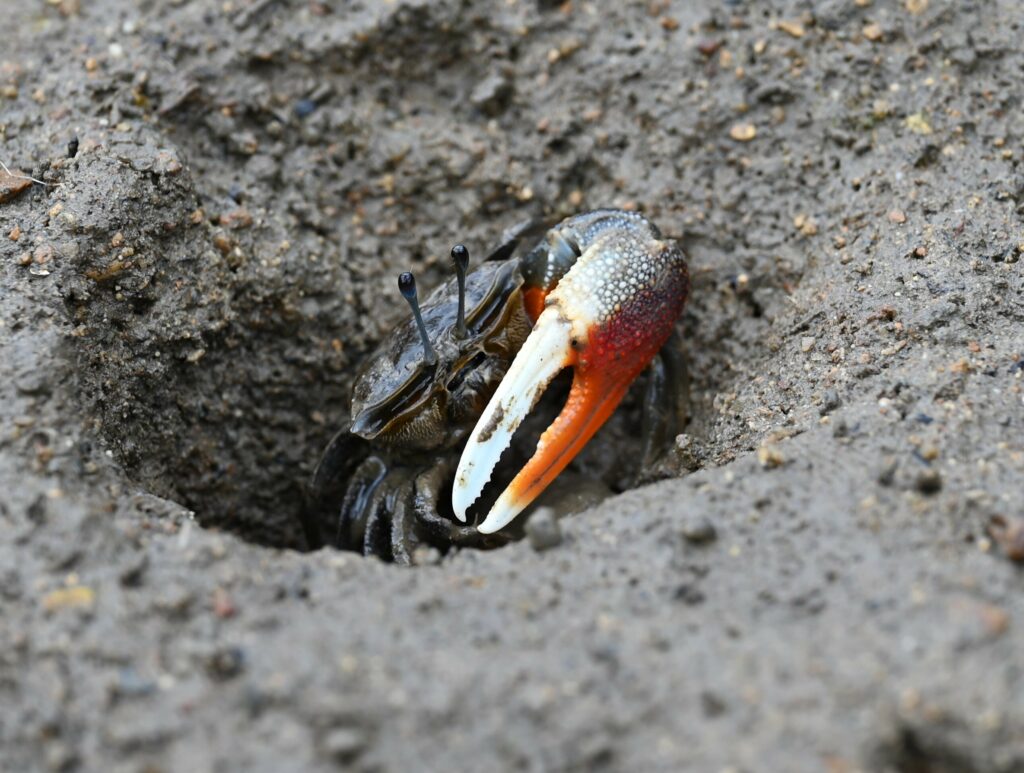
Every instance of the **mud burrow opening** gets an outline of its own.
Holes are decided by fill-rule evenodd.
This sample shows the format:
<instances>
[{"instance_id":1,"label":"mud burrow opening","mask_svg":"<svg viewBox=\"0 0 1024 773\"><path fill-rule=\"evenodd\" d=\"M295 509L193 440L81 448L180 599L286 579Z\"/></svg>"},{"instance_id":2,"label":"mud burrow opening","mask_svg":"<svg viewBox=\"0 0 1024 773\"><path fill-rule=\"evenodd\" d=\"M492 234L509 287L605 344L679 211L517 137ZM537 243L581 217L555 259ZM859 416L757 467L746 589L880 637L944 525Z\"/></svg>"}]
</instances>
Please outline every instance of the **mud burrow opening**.
<instances>
[{"instance_id":1,"label":"mud burrow opening","mask_svg":"<svg viewBox=\"0 0 1024 773\"><path fill-rule=\"evenodd\" d=\"M330 266L310 259L306 242L282 251L282 224L249 215L244 237L223 214L238 211L211 207L210 199L197 191L187 157L158 133L141 130L129 141L117 142L98 129L83 133L83 143L95 139L96 147L69 164L58 192L60 216L50 219L51 242L57 245L57 284L74 332L69 338L76 351L77 394L101 442L139 487L192 508L203 525L227 529L262 544L302 548L296 517L302 482L342 408L348 369L360 350L365 328L353 324L351 341L337 340L337 326L326 324L346 303Z\"/></svg>"},{"instance_id":2,"label":"mud burrow opening","mask_svg":"<svg viewBox=\"0 0 1024 773\"><path fill-rule=\"evenodd\" d=\"M200 213L205 208L180 153L153 140L91 154L77 163L74 184L63 187L66 239L73 241L59 281L63 300L77 328L78 391L105 445L140 488L190 507L204 526L225 529L261 544L300 549L307 547L300 519L305 486L323 448L347 414L351 382L358 365L403 310L387 298L379 298L383 312L349 302L359 290L359 279L338 277L337 261L312 261L300 253L279 253L273 222L256 225L269 237L218 248L227 231ZM635 456L642 379L620 411L589 447L578 468L617 491L626 487L636 465L621 462ZM700 399L693 401L692 427L707 427L709 422ZM709 380L707 372L694 381L703 392ZM133 245L131 260L122 260L123 245ZM700 325L683 337L698 342ZM681 327L697 325L689 315Z\"/></svg>"},{"instance_id":3,"label":"mud burrow opening","mask_svg":"<svg viewBox=\"0 0 1024 773\"><path fill-rule=\"evenodd\" d=\"M308 479L326 443L346 418L352 381L360 363L407 309L394 296L387 265L366 269L364 252L374 252L378 240L345 244L314 237L269 210L239 231L231 228L238 209L215 213L209 197L199 194L184 154L158 136L143 133L132 142L110 144L78 159L60 190L62 216L51 224L63 258L58 286L75 331L79 395L103 443L138 486L191 508L204 526L225 529L260 544L301 549L308 547L300 517ZM723 355L723 343L741 334L754 341L763 323L741 298L728 295L728 280L716 274L695 283L693 300L680 324L685 358L691 363L689 446L661 476L681 473L714 461L736 443L735 433L723 432L712 398L736 372ZM618 492L636 478L643 377L619 411L583 454L576 470ZM745 354L752 370L760 351L755 346ZM718 256L705 250L692 259L716 261ZM444 275L426 271L425 288ZM547 406L548 420L557 413L558 403Z\"/></svg>"}]
</instances>

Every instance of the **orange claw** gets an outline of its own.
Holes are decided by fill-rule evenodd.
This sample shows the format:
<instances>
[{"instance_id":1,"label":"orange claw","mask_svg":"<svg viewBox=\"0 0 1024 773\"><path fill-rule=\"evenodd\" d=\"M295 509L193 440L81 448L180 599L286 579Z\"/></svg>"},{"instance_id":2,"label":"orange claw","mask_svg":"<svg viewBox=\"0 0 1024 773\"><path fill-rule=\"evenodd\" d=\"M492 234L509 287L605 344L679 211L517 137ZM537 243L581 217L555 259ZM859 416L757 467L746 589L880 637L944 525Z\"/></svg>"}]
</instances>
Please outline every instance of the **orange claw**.
<instances>
[{"instance_id":1,"label":"orange claw","mask_svg":"<svg viewBox=\"0 0 1024 773\"><path fill-rule=\"evenodd\" d=\"M536 452L507 487L478 528L483 534L500 530L535 499L573 459L619 405L628 388L669 337L686 300L689 279L683 254L673 242L663 241L654 226L637 214L609 212L607 220L578 235L582 254L549 295L534 328L484 412L469 439L457 469L452 506L460 520L479 495L515 431L555 375L565 367L574 367L574 380L566 405L538 442Z\"/></svg>"}]
</instances>

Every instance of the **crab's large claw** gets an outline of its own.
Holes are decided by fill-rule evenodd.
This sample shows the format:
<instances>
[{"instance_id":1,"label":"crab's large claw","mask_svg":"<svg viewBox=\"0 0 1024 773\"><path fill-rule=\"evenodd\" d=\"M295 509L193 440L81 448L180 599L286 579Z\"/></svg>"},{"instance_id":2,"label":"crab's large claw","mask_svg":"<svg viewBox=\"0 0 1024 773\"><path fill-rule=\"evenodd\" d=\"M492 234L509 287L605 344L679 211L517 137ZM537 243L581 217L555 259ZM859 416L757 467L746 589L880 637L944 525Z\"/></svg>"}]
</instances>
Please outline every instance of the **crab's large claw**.
<instances>
[{"instance_id":1,"label":"crab's large claw","mask_svg":"<svg viewBox=\"0 0 1024 773\"><path fill-rule=\"evenodd\" d=\"M655 227L641 218L596 236L546 299L543 312L488 405L467 442L456 473L452 505L457 518L465 520L467 510L479 496L512 435L554 377L565 367L574 368L574 379L566 405L550 427L540 437L535 454L501 494L478 530L490 534L507 525L550 484L615 410L629 386L667 340L683 308L689 287L685 258L675 243L661 239Z\"/></svg>"}]
</instances>

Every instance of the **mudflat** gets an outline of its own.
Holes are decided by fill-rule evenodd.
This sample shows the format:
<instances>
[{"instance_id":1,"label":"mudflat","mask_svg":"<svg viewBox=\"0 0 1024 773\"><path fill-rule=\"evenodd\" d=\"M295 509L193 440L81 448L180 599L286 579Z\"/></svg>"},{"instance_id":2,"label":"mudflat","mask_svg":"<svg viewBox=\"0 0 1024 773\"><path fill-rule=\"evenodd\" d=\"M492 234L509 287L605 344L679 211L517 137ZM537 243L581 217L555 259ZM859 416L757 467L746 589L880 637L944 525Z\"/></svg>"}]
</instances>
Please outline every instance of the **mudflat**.
<instances>
[{"instance_id":1,"label":"mudflat","mask_svg":"<svg viewBox=\"0 0 1024 773\"><path fill-rule=\"evenodd\" d=\"M877 0L653 2L180 0L164 3L7 0L0 66L0 200L0 767L14 771L514 770L1024 772L1024 285L1020 260L1024 251L1024 8L1015 1ZM492 551L456 550L423 566L401 567L330 549L308 551L298 517L305 483L331 433L346 419L353 375L370 351L407 312L393 278L408 269L428 288L450 276L449 247L460 241L481 257L507 227L536 215L552 220L604 206L640 209L688 250L693 290L679 330L690 372L690 416L669 478L614 495L544 536ZM593 440L591 467L614 466L630 421L629 409Z\"/></svg>"}]
</instances>

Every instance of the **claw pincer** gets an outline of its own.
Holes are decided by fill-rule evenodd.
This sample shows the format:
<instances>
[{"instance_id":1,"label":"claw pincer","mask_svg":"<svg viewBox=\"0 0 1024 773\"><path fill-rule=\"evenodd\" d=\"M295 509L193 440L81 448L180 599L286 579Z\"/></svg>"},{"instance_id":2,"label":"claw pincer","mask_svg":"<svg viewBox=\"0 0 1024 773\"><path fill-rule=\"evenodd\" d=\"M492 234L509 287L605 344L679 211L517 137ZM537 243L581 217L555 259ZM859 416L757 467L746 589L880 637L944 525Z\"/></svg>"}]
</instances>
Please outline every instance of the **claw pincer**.
<instances>
[{"instance_id":1,"label":"claw pincer","mask_svg":"<svg viewBox=\"0 0 1024 773\"><path fill-rule=\"evenodd\" d=\"M633 381L667 341L684 306L690 285L684 255L674 241L663 239L656 227L640 214L606 209L571 218L550 231L545 241L525 259L522 270L529 286L524 297L528 312L538 319L472 432L457 468L453 493L453 511L461 521L487 483L504 449L509 446L513 434L553 379L563 368L573 367L574 377L568 400L557 418L539 439L535 453L499 497L478 529L490 534L505 526L537 497L570 462L615 410Z\"/></svg>"}]
</instances>

